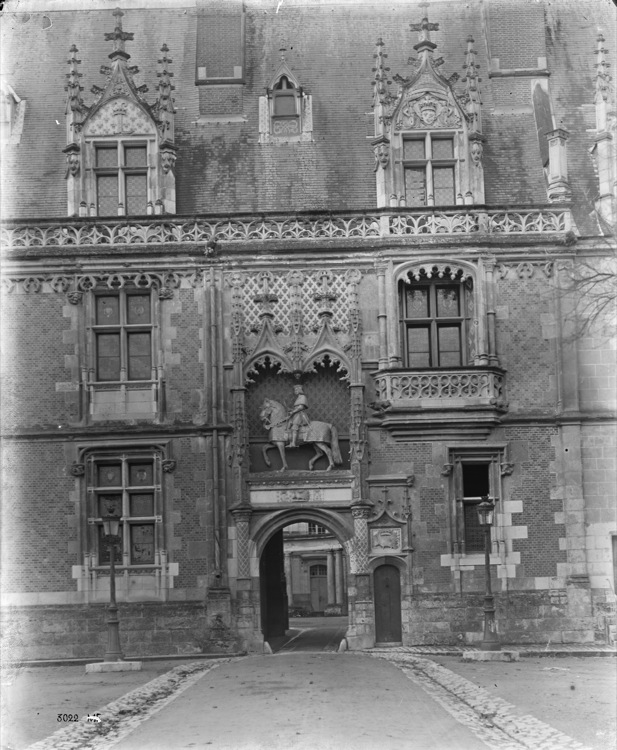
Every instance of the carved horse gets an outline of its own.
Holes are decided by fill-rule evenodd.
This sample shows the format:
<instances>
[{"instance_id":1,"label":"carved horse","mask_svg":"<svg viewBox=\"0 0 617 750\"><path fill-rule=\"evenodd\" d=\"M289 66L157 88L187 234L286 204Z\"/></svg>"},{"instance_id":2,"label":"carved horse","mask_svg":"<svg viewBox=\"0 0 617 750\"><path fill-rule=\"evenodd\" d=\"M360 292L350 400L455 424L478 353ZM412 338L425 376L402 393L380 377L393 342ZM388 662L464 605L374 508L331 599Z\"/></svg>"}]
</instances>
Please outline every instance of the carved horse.
<instances>
[{"instance_id":1,"label":"carved horse","mask_svg":"<svg viewBox=\"0 0 617 750\"><path fill-rule=\"evenodd\" d=\"M275 447L278 449L282 462L281 472L288 468L285 455L285 448L289 438L289 432L287 427L288 415L287 409L277 401L270 399L265 399L261 408L260 417L268 433L269 442L261 449L266 466L271 467L271 462L268 456L268 451ZM309 425L300 429L299 438L301 443L311 443L315 450L315 455L309 462L309 469L313 470L315 462L324 454L329 462L327 471L333 470L334 466L342 463L342 459L339 446L337 429L334 425L319 421L311 421Z\"/></svg>"}]
</instances>

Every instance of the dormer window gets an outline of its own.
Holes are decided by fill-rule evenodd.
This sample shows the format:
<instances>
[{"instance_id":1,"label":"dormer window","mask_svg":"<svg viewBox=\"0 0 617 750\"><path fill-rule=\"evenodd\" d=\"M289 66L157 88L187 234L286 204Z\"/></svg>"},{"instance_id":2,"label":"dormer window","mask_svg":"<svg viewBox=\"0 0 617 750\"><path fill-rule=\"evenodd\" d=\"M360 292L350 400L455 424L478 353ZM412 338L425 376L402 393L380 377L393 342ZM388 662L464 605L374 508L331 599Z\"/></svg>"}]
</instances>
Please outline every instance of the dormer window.
<instances>
[{"instance_id":1,"label":"dormer window","mask_svg":"<svg viewBox=\"0 0 617 750\"><path fill-rule=\"evenodd\" d=\"M456 201L456 169L454 136L428 133L418 136L403 138L403 160L405 195L406 206L454 205Z\"/></svg>"},{"instance_id":2,"label":"dormer window","mask_svg":"<svg viewBox=\"0 0 617 750\"><path fill-rule=\"evenodd\" d=\"M283 61L266 90L267 95L260 98L259 104L260 110L260 143L275 143L312 142L312 134L311 97L304 92L288 67Z\"/></svg>"},{"instance_id":3,"label":"dormer window","mask_svg":"<svg viewBox=\"0 0 617 750\"><path fill-rule=\"evenodd\" d=\"M426 17L418 24L412 24L411 29L419 31L419 41L414 47L420 57L413 77L398 79L399 89L397 96L390 92L383 40L379 39L375 53L373 110L375 138L371 142L375 158L376 194L378 206L439 207L484 203L484 182L482 160L484 138L481 131L481 105L473 39L468 36L465 66L465 92L457 92L453 87L454 75L447 79L439 70L442 61L432 59L436 46L430 39L430 31L438 30L438 24L430 23Z\"/></svg>"},{"instance_id":4,"label":"dormer window","mask_svg":"<svg viewBox=\"0 0 617 750\"><path fill-rule=\"evenodd\" d=\"M286 76L282 76L276 85L272 93L272 105L273 135L288 134L299 134L298 101L298 91L290 82Z\"/></svg>"},{"instance_id":5,"label":"dormer window","mask_svg":"<svg viewBox=\"0 0 617 750\"><path fill-rule=\"evenodd\" d=\"M82 100L77 47L73 45L70 51L66 109L67 145L64 150L67 162L66 178L69 215L86 216L134 216L175 212L175 182L174 169L177 148L174 144L174 116L170 64L167 45L162 46L158 73L158 97L155 103L149 105L143 97L147 87L137 85L134 78L139 69L128 65L129 55L125 49L125 42L133 39L133 34L122 30L122 10L116 9L113 14L116 19L115 31L104 36L114 41L114 49L109 56L111 64L100 69L107 78L106 87L92 87L97 100L89 106Z\"/></svg>"}]
</instances>

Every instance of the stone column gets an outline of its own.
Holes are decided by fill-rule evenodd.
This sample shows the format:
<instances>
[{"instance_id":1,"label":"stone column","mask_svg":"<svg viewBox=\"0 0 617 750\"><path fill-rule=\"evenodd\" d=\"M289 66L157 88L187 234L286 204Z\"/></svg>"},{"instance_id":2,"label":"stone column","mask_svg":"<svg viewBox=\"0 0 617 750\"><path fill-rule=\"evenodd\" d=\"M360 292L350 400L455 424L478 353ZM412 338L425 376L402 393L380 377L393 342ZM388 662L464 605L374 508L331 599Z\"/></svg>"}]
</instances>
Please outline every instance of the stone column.
<instances>
[{"instance_id":1,"label":"stone column","mask_svg":"<svg viewBox=\"0 0 617 750\"><path fill-rule=\"evenodd\" d=\"M336 603L343 606L343 598L344 594L343 581L342 554L342 549L337 549L334 554L335 572L335 591Z\"/></svg>"},{"instance_id":2,"label":"stone column","mask_svg":"<svg viewBox=\"0 0 617 750\"><path fill-rule=\"evenodd\" d=\"M327 554L327 584L328 602L328 606L335 604L335 582L334 559L334 550L330 549Z\"/></svg>"},{"instance_id":3,"label":"stone column","mask_svg":"<svg viewBox=\"0 0 617 750\"><path fill-rule=\"evenodd\" d=\"M387 329L388 319L386 301L386 265L379 265L376 267L378 287L378 319L379 341L379 369L385 369L388 365L388 342Z\"/></svg>"},{"instance_id":4,"label":"stone column","mask_svg":"<svg viewBox=\"0 0 617 750\"><path fill-rule=\"evenodd\" d=\"M287 598L288 602L288 606L293 606L292 579L291 553L285 551L284 556L284 567L286 583Z\"/></svg>"}]
</instances>

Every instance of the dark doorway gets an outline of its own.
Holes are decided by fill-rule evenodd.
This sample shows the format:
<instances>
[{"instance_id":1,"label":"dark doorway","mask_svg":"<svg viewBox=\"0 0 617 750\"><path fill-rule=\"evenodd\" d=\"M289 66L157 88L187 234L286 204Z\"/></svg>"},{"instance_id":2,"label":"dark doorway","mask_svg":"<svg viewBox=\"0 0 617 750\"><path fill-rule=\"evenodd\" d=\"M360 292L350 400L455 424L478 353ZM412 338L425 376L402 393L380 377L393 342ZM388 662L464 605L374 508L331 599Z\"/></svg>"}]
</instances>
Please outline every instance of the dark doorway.
<instances>
[{"instance_id":1,"label":"dark doorway","mask_svg":"<svg viewBox=\"0 0 617 750\"><path fill-rule=\"evenodd\" d=\"M384 564L375 569L374 576L374 592L376 635L376 643L402 643L401 604L400 574L398 568L392 565Z\"/></svg>"},{"instance_id":2,"label":"dark doorway","mask_svg":"<svg viewBox=\"0 0 617 750\"><path fill-rule=\"evenodd\" d=\"M289 625L288 618L288 608L284 567L283 534L281 529L273 535L266 545L260 559L261 616L262 631L265 640L275 637L284 636Z\"/></svg>"}]
</instances>

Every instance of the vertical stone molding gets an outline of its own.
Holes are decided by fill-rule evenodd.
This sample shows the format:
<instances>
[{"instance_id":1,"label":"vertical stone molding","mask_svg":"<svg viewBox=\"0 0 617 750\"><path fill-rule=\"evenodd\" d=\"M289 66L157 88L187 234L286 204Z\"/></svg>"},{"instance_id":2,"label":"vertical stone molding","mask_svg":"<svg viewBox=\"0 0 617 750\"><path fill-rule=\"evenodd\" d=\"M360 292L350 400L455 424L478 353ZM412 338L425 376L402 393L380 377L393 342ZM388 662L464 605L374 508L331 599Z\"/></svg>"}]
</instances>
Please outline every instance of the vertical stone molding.
<instances>
[{"instance_id":1,"label":"vertical stone molding","mask_svg":"<svg viewBox=\"0 0 617 750\"><path fill-rule=\"evenodd\" d=\"M371 510L371 505L360 503L352 506L351 510L354 524L354 535L355 569L350 572L358 574L368 574L368 521Z\"/></svg>"},{"instance_id":2,"label":"vertical stone molding","mask_svg":"<svg viewBox=\"0 0 617 750\"><path fill-rule=\"evenodd\" d=\"M252 512L251 508L247 507L239 507L231 510L236 526L236 552L238 569L237 578L250 578L250 573L249 529L249 524Z\"/></svg>"}]
</instances>

